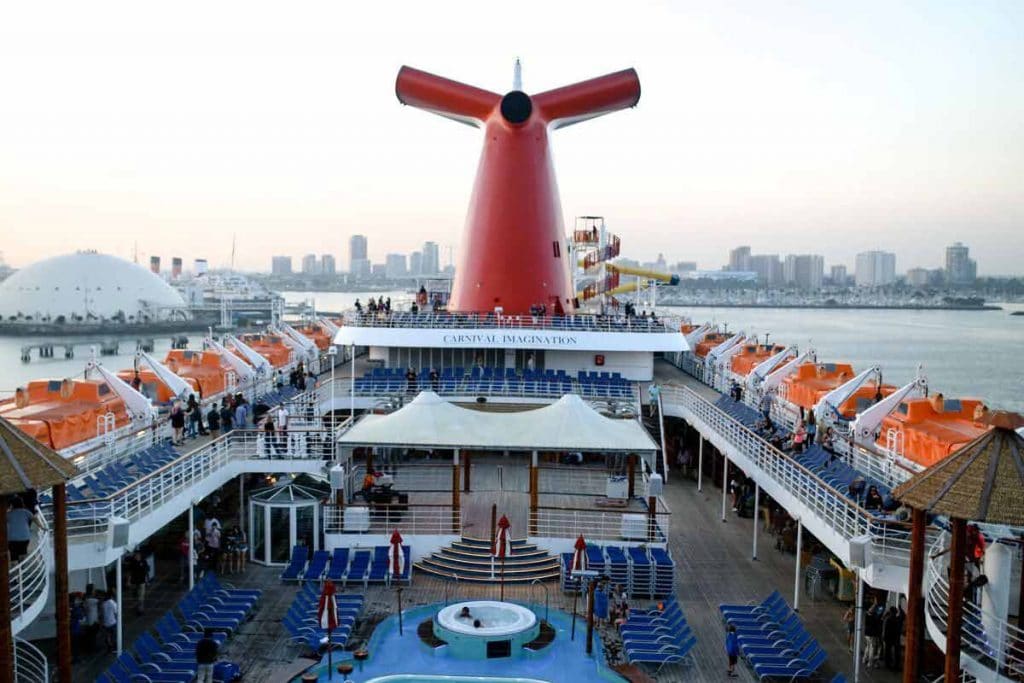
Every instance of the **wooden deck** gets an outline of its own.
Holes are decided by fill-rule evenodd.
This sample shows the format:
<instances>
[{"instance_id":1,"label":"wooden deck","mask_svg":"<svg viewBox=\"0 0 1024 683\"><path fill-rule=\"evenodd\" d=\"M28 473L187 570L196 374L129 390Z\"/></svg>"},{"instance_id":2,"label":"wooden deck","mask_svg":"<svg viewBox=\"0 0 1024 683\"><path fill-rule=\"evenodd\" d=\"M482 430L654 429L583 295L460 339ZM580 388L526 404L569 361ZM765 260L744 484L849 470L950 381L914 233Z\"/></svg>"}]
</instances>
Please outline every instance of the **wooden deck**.
<instances>
[{"instance_id":1,"label":"wooden deck","mask_svg":"<svg viewBox=\"0 0 1024 683\"><path fill-rule=\"evenodd\" d=\"M724 632L717 608L721 602L740 603L759 600L776 588L791 600L794 580L794 556L776 551L774 537L761 533L758 562L750 560L753 520L730 516L727 522L720 521L721 491L706 479L704 493L697 493L695 482L672 475L664 493L674 516L669 547L677 563L676 593L698 640L693 652L695 664L685 667L667 667L656 675L646 669L627 669L630 680L684 681L725 679ZM250 564L246 574L223 579L238 585L264 588L264 598L257 612L224 647L223 656L241 664L246 681L287 682L291 673L314 662L301 648L291 644L280 622L298 589L278 583L279 568L265 568ZM846 648L843 616L846 606L828 598L813 602L801 596L801 617L829 653L826 681L836 672L852 673L852 659ZM149 628L180 597L185 587L176 584L177 565L171 560L158 563L158 579L150 590L149 609L143 617L135 617L129 589L125 589L125 645L129 645L142 630ZM403 589L403 603L407 608L440 601L449 597L497 599L498 587L454 584L415 573L412 586ZM462 498L468 521L467 534L487 536L492 502L499 501L499 510L525 515L525 494L518 491L480 490ZM363 616L349 644L353 647L369 636L376 624L396 611L395 591L381 587L370 587ZM76 666L74 681L92 681L106 668L112 657L95 655ZM506 598L543 604L546 596L543 586L505 586ZM545 584L552 609L571 611L572 595L562 593L555 582ZM600 626L612 666L622 664L614 631ZM875 670L862 672L862 681L897 682L898 674ZM484 484L496 463L474 462L474 480ZM751 671L741 660L738 681L755 681ZM511 466L500 476L511 484L516 476ZM525 522L515 518L512 529L525 529Z\"/></svg>"}]
</instances>

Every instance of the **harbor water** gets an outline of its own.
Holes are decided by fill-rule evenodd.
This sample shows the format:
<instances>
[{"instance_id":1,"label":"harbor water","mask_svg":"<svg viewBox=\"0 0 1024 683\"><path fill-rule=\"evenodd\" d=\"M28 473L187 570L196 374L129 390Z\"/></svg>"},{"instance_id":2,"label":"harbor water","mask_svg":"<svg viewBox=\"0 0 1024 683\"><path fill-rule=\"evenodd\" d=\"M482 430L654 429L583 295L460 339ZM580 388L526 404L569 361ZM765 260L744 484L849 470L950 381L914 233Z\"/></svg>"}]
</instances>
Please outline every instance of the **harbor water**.
<instances>
[{"instance_id":1,"label":"harbor water","mask_svg":"<svg viewBox=\"0 0 1024 683\"><path fill-rule=\"evenodd\" d=\"M699 322L710 321L727 325L730 331L756 332L763 341L767 332L771 343L813 345L822 361L850 361L858 371L879 364L886 382L899 385L910 380L921 365L933 392L940 392L949 397L979 397L995 408L1024 411L1024 356L1020 353L1024 330L1024 315L1012 317L1011 312L1024 309L1024 304L1006 304L1001 311L724 308L676 308L668 309ZM7 395L31 379L79 376L89 356L89 348L77 347L74 360L64 360L61 347L55 348L55 358L39 359L35 353L29 363L20 362L20 347L45 340L21 337L0 337L0 395ZM364 304L370 296L390 296L395 304L411 295L400 291L379 292L284 292L288 304L312 301L318 310L334 312L350 308L357 298ZM119 355L99 359L107 366L119 369L132 366L137 335L120 339ZM154 354L161 359L170 345L170 336L153 336L156 346ZM199 348L201 335L189 335L189 348ZM47 337L45 341L59 344L61 340Z\"/></svg>"}]
</instances>

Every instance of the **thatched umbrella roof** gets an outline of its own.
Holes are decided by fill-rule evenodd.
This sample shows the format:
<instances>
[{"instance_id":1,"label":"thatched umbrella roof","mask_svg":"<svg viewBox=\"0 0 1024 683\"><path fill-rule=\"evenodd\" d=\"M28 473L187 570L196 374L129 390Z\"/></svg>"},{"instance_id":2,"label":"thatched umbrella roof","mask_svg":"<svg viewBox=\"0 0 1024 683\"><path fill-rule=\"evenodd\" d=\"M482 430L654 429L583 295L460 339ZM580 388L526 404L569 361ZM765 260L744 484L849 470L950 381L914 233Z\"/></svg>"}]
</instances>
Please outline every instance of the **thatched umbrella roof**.
<instances>
[{"instance_id":1,"label":"thatched umbrella roof","mask_svg":"<svg viewBox=\"0 0 1024 683\"><path fill-rule=\"evenodd\" d=\"M0 495L19 493L28 489L45 489L68 480L75 476L78 472L74 465L47 446L29 437L6 419L0 417Z\"/></svg>"},{"instance_id":2,"label":"thatched umbrella roof","mask_svg":"<svg viewBox=\"0 0 1024 683\"><path fill-rule=\"evenodd\" d=\"M996 411L986 419L993 427L937 464L909 479L893 491L893 496L905 504L935 514L967 520L1024 527L1024 438L1014 430L1024 425L1024 418L1017 414Z\"/></svg>"}]
</instances>

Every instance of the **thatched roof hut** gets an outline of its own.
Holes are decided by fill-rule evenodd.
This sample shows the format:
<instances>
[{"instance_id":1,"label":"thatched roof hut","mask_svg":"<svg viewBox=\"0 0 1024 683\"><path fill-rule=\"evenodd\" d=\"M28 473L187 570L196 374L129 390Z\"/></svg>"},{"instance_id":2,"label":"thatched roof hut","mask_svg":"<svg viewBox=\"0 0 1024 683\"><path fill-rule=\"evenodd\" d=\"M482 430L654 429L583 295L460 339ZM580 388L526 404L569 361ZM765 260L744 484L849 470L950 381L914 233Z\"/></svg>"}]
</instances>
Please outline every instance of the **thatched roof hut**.
<instances>
[{"instance_id":1,"label":"thatched roof hut","mask_svg":"<svg viewBox=\"0 0 1024 683\"><path fill-rule=\"evenodd\" d=\"M1024 425L1024 418L1015 413L995 412L986 419L994 427L962 447L944 460L906 481L893 491L893 496L906 505L935 514L961 519L1014 526L1024 526L1024 438L1014 430Z\"/></svg>"},{"instance_id":2,"label":"thatched roof hut","mask_svg":"<svg viewBox=\"0 0 1024 683\"><path fill-rule=\"evenodd\" d=\"M21 492L30 489L46 489L69 480L78 473L74 465L47 446L29 437L6 419L0 417L0 496Z\"/></svg>"}]
</instances>

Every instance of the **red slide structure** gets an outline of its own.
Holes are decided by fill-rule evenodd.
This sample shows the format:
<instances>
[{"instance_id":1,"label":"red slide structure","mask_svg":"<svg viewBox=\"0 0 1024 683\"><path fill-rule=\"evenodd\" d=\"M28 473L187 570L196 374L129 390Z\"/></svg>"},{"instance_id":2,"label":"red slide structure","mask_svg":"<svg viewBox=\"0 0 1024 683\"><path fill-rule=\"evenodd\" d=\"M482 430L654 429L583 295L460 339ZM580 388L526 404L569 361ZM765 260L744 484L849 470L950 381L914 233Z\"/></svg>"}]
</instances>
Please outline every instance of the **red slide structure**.
<instances>
[{"instance_id":1,"label":"red slide structure","mask_svg":"<svg viewBox=\"0 0 1024 683\"><path fill-rule=\"evenodd\" d=\"M532 306L544 305L549 314L561 314L574 310L570 257L566 244L561 208L547 132L637 104L641 93L637 72L629 69L534 95L514 90L504 96L405 66L400 69L395 86L399 101L485 130L484 143L465 225L460 258L448 309L463 312L488 312L500 306L506 314L528 314Z\"/></svg>"}]
</instances>

